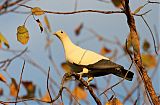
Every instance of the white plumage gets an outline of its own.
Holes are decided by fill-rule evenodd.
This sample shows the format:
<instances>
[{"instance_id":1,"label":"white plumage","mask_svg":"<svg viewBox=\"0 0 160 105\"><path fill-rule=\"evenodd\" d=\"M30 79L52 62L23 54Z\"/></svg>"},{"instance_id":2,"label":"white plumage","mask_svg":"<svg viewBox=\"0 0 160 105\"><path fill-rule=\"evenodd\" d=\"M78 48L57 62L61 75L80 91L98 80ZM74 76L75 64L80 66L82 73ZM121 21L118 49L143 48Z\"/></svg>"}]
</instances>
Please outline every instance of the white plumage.
<instances>
[{"instance_id":1,"label":"white plumage","mask_svg":"<svg viewBox=\"0 0 160 105\"><path fill-rule=\"evenodd\" d=\"M133 76L133 73L124 69L123 66L117 64L109 60L108 58L94 52L86 49L84 49L72 43L72 42L68 36L64 31L60 30L53 34L55 35L60 39L63 45L65 53L66 60L69 64L73 70L74 71L81 74L81 75L91 77L101 76L109 74L113 74L123 78L125 77L125 74L127 74L125 79L132 80ZM84 74L86 75L83 75Z\"/></svg>"}]
</instances>

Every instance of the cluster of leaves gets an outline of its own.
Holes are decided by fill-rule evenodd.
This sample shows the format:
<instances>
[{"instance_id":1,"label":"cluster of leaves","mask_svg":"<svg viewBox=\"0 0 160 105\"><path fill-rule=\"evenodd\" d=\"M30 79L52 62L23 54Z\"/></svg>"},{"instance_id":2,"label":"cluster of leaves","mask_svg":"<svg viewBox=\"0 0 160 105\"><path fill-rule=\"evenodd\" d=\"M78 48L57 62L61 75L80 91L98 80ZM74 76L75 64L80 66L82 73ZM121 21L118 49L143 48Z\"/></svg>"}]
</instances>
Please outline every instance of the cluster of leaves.
<instances>
[{"instance_id":1,"label":"cluster of leaves","mask_svg":"<svg viewBox=\"0 0 160 105\"><path fill-rule=\"evenodd\" d=\"M32 14L27 17L24 23L24 25L18 27L17 30L17 40L24 45L28 43L29 39L29 34L28 30L25 26L26 20L27 22L28 17L32 15L34 20L38 23L41 33L42 33L44 29L42 24L40 20L39 19L35 19L35 16L39 16L44 15L44 21L48 30L49 30L50 33L51 31L51 29L47 16L43 14L45 14L45 10L44 12L41 8L37 7L33 7L35 8L31 8L31 12Z\"/></svg>"},{"instance_id":2,"label":"cluster of leaves","mask_svg":"<svg viewBox=\"0 0 160 105\"><path fill-rule=\"evenodd\" d=\"M25 89L26 92L27 93L21 96L18 96L18 98L25 99L31 98L35 98L35 94L36 90L37 89L35 84L31 81L22 81L22 84ZM10 91L10 96L14 97L15 99L17 97L17 93L19 88L18 85L18 84L14 78L11 78L11 83L9 84L8 85L6 79L1 73L0 76L0 81L4 83L5 85L6 83L6 87L7 85ZM47 93L43 96L39 95L41 96L41 100L45 101L49 101L50 99L48 92L45 92ZM4 95L4 91L3 88L0 88L0 96L3 96Z\"/></svg>"}]
</instances>

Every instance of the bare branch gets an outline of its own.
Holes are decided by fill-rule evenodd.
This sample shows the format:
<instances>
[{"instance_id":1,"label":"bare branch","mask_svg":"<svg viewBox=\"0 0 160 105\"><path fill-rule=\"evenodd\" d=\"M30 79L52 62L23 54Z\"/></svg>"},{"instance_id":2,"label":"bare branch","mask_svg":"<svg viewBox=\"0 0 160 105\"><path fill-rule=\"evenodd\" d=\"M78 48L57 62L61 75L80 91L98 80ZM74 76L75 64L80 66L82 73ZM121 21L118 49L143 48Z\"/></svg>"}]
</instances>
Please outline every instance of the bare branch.
<instances>
[{"instance_id":1,"label":"bare branch","mask_svg":"<svg viewBox=\"0 0 160 105\"><path fill-rule=\"evenodd\" d=\"M130 33L134 33L132 34L132 41L133 39L135 40L131 42L135 42L133 43L132 43L134 51L134 60L138 68L139 69L137 69L143 80L145 86L152 100L153 104L158 105L160 104L160 102L158 98L152 85L152 84L151 80L146 71L144 68L144 67L141 60L140 45L138 35L135 24L135 21L133 15L131 13L129 5L129 0L125 0L125 12L127 19L128 24L130 29Z\"/></svg>"},{"instance_id":2,"label":"bare branch","mask_svg":"<svg viewBox=\"0 0 160 105\"><path fill-rule=\"evenodd\" d=\"M21 74L20 76L20 80L17 90L16 102L15 105L17 104L18 96L20 90L20 86L22 82L22 76L24 69L25 65L25 61L24 61Z\"/></svg>"}]
</instances>

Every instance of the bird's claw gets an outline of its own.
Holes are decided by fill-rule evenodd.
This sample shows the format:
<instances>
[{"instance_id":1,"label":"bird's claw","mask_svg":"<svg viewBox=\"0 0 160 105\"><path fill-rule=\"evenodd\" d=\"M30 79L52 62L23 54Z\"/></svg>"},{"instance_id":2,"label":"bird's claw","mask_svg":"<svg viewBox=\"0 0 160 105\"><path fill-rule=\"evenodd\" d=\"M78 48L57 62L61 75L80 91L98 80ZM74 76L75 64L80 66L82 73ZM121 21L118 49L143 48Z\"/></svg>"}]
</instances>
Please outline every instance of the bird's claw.
<instances>
[{"instance_id":1,"label":"bird's claw","mask_svg":"<svg viewBox=\"0 0 160 105\"><path fill-rule=\"evenodd\" d=\"M83 71L77 74L81 75L80 76L80 80L82 78L83 74L88 73L90 71L86 68L83 68Z\"/></svg>"},{"instance_id":2,"label":"bird's claw","mask_svg":"<svg viewBox=\"0 0 160 105\"><path fill-rule=\"evenodd\" d=\"M93 77L88 77L87 84L90 85L90 81L91 81L95 78Z\"/></svg>"}]
</instances>

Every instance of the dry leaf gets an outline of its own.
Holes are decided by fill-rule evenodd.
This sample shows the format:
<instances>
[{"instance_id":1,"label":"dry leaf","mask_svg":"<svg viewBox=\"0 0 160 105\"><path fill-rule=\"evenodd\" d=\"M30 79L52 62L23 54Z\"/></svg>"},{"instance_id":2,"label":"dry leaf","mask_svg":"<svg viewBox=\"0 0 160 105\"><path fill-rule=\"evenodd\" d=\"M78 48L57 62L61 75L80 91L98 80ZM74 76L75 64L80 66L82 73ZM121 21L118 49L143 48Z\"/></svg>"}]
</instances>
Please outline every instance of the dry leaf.
<instances>
[{"instance_id":1,"label":"dry leaf","mask_svg":"<svg viewBox=\"0 0 160 105\"><path fill-rule=\"evenodd\" d=\"M143 44L143 49L144 51L148 51L149 47L150 49L150 44L146 39Z\"/></svg>"},{"instance_id":2,"label":"dry leaf","mask_svg":"<svg viewBox=\"0 0 160 105\"><path fill-rule=\"evenodd\" d=\"M145 67L149 68L147 69L152 69L153 68L157 65L157 61L154 55L148 54L142 54L142 61Z\"/></svg>"},{"instance_id":3,"label":"dry leaf","mask_svg":"<svg viewBox=\"0 0 160 105\"><path fill-rule=\"evenodd\" d=\"M46 15L44 17L44 21L49 31L50 33L51 31L51 27L48 19Z\"/></svg>"},{"instance_id":4,"label":"dry leaf","mask_svg":"<svg viewBox=\"0 0 160 105\"><path fill-rule=\"evenodd\" d=\"M73 91L72 92L73 95L79 99L77 100L85 100L87 97L87 92L83 89L79 87L75 87Z\"/></svg>"},{"instance_id":5,"label":"dry leaf","mask_svg":"<svg viewBox=\"0 0 160 105\"><path fill-rule=\"evenodd\" d=\"M115 98L113 98L113 99L107 102L106 105L123 105L119 99Z\"/></svg>"},{"instance_id":6,"label":"dry leaf","mask_svg":"<svg viewBox=\"0 0 160 105\"><path fill-rule=\"evenodd\" d=\"M61 65L64 70L64 71L68 73L69 72L71 72L71 69L69 65L65 62L64 61Z\"/></svg>"},{"instance_id":7,"label":"dry leaf","mask_svg":"<svg viewBox=\"0 0 160 105\"><path fill-rule=\"evenodd\" d=\"M27 95L23 97L28 98L34 97L35 93L36 86L30 81L22 81L22 83L24 86L27 92Z\"/></svg>"},{"instance_id":8,"label":"dry leaf","mask_svg":"<svg viewBox=\"0 0 160 105\"><path fill-rule=\"evenodd\" d=\"M4 89L0 88L0 96L4 95L3 94L3 90Z\"/></svg>"},{"instance_id":9,"label":"dry leaf","mask_svg":"<svg viewBox=\"0 0 160 105\"><path fill-rule=\"evenodd\" d=\"M45 45L45 49L47 49L52 43L54 41L48 38L45 40L47 40Z\"/></svg>"},{"instance_id":10,"label":"dry leaf","mask_svg":"<svg viewBox=\"0 0 160 105\"><path fill-rule=\"evenodd\" d=\"M125 1L123 0L112 0L112 4L113 3L115 7L119 8L123 8L123 6L125 3Z\"/></svg>"},{"instance_id":11,"label":"dry leaf","mask_svg":"<svg viewBox=\"0 0 160 105\"><path fill-rule=\"evenodd\" d=\"M111 52L111 50L103 46L100 51L100 54L103 55L104 55Z\"/></svg>"},{"instance_id":12,"label":"dry leaf","mask_svg":"<svg viewBox=\"0 0 160 105\"><path fill-rule=\"evenodd\" d=\"M10 47L8 42L6 38L1 34L3 33L0 33L0 49L2 47L2 43L4 43L4 44L8 49Z\"/></svg>"},{"instance_id":13,"label":"dry leaf","mask_svg":"<svg viewBox=\"0 0 160 105\"><path fill-rule=\"evenodd\" d=\"M42 24L38 18L36 21L38 23L41 33L43 32L43 28Z\"/></svg>"},{"instance_id":14,"label":"dry leaf","mask_svg":"<svg viewBox=\"0 0 160 105\"><path fill-rule=\"evenodd\" d=\"M38 7L35 7L31 9L32 14L37 16L42 15L45 13L42 9Z\"/></svg>"},{"instance_id":15,"label":"dry leaf","mask_svg":"<svg viewBox=\"0 0 160 105\"><path fill-rule=\"evenodd\" d=\"M24 45L28 43L29 38L29 34L27 29L23 24L21 27L20 25L17 29L17 40Z\"/></svg>"},{"instance_id":16,"label":"dry leaf","mask_svg":"<svg viewBox=\"0 0 160 105\"><path fill-rule=\"evenodd\" d=\"M135 14L139 12L146 4L145 5L138 7L133 13Z\"/></svg>"},{"instance_id":17,"label":"dry leaf","mask_svg":"<svg viewBox=\"0 0 160 105\"><path fill-rule=\"evenodd\" d=\"M78 26L75 30L75 34L78 36L80 33L83 27L83 23L82 23L79 25Z\"/></svg>"},{"instance_id":18,"label":"dry leaf","mask_svg":"<svg viewBox=\"0 0 160 105\"><path fill-rule=\"evenodd\" d=\"M11 82L12 81L10 85L10 95L14 97L16 97L17 96L18 86L15 79L13 78L11 78Z\"/></svg>"},{"instance_id":19,"label":"dry leaf","mask_svg":"<svg viewBox=\"0 0 160 105\"><path fill-rule=\"evenodd\" d=\"M50 101L51 100L49 95L48 90L45 95L41 98L41 100L46 101Z\"/></svg>"},{"instance_id":20,"label":"dry leaf","mask_svg":"<svg viewBox=\"0 0 160 105\"><path fill-rule=\"evenodd\" d=\"M0 76L0 81L4 82L5 83L6 83L6 79L1 73Z\"/></svg>"}]
</instances>

